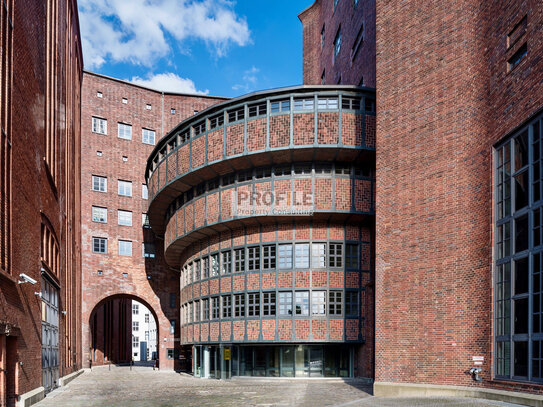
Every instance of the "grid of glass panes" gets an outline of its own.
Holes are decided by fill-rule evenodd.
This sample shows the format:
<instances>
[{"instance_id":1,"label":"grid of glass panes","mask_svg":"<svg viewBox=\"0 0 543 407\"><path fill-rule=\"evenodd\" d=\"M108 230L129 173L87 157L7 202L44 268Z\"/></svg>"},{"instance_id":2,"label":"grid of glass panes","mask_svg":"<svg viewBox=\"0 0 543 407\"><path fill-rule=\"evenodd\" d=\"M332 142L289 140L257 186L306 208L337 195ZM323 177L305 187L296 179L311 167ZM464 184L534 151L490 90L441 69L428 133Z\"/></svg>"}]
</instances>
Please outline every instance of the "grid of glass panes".
<instances>
[{"instance_id":1,"label":"grid of glass panes","mask_svg":"<svg viewBox=\"0 0 543 407\"><path fill-rule=\"evenodd\" d=\"M276 267L276 246L274 245L264 245L262 249L263 250L262 257L262 263L263 269L275 269Z\"/></svg>"},{"instance_id":2,"label":"grid of glass panes","mask_svg":"<svg viewBox=\"0 0 543 407\"><path fill-rule=\"evenodd\" d=\"M247 316L250 317L259 316L260 312L260 293L248 293L247 296Z\"/></svg>"},{"instance_id":3,"label":"grid of glass panes","mask_svg":"<svg viewBox=\"0 0 543 407\"><path fill-rule=\"evenodd\" d=\"M311 262L313 268L322 268L326 267L326 243L312 243L311 248L312 253Z\"/></svg>"},{"instance_id":4,"label":"grid of glass panes","mask_svg":"<svg viewBox=\"0 0 543 407\"><path fill-rule=\"evenodd\" d=\"M210 256L211 268L211 275L214 276L218 276L219 272L219 256L218 254L214 254Z\"/></svg>"},{"instance_id":5,"label":"grid of glass panes","mask_svg":"<svg viewBox=\"0 0 543 407\"><path fill-rule=\"evenodd\" d=\"M232 272L231 252L232 251L225 251L221 253L222 257L222 273L224 274L228 274Z\"/></svg>"},{"instance_id":6,"label":"grid of glass panes","mask_svg":"<svg viewBox=\"0 0 543 407\"><path fill-rule=\"evenodd\" d=\"M306 316L309 315L309 292L307 291L296 291L295 294L295 309L296 315L302 315Z\"/></svg>"},{"instance_id":7,"label":"grid of glass panes","mask_svg":"<svg viewBox=\"0 0 543 407\"><path fill-rule=\"evenodd\" d=\"M341 315L342 313L342 291L330 291L329 294L328 308L329 310L328 314L331 315Z\"/></svg>"},{"instance_id":8,"label":"grid of glass panes","mask_svg":"<svg viewBox=\"0 0 543 407\"><path fill-rule=\"evenodd\" d=\"M346 244L345 263L345 268L357 269L358 267L358 244Z\"/></svg>"},{"instance_id":9,"label":"grid of glass panes","mask_svg":"<svg viewBox=\"0 0 543 407\"><path fill-rule=\"evenodd\" d=\"M245 270L245 250L246 249L243 248L239 249L235 249L234 253L235 255L235 272L244 272Z\"/></svg>"},{"instance_id":10,"label":"grid of glass panes","mask_svg":"<svg viewBox=\"0 0 543 407\"><path fill-rule=\"evenodd\" d=\"M359 309L358 304L358 291L346 291L345 294L345 315L350 317L357 316L358 316Z\"/></svg>"},{"instance_id":11,"label":"grid of glass panes","mask_svg":"<svg viewBox=\"0 0 543 407\"><path fill-rule=\"evenodd\" d=\"M495 186L496 214L495 236L496 246L495 287L496 348L495 369L498 378L543 382L541 367L542 315L541 259L542 229L541 188L542 177L541 166L541 117L525 127L496 149L496 182Z\"/></svg>"},{"instance_id":12,"label":"grid of glass panes","mask_svg":"<svg viewBox=\"0 0 543 407\"><path fill-rule=\"evenodd\" d=\"M220 306L219 297L213 297L212 300L212 319L219 319L220 315Z\"/></svg>"},{"instance_id":13,"label":"grid of glass panes","mask_svg":"<svg viewBox=\"0 0 543 407\"><path fill-rule=\"evenodd\" d=\"M288 291L289 292L279 292L279 315L284 316L288 316L292 315L292 292Z\"/></svg>"},{"instance_id":14,"label":"grid of glass panes","mask_svg":"<svg viewBox=\"0 0 543 407\"><path fill-rule=\"evenodd\" d=\"M245 295L243 294L235 294L234 297L234 316L237 317L244 317L245 315Z\"/></svg>"},{"instance_id":15,"label":"grid of glass panes","mask_svg":"<svg viewBox=\"0 0 543 407\"><path fill-rule=\"evenodd\" d=\"M280 244L278 249L279 253L279 268L282 269L291 269L292 267L293 259L292 248L292 244Z\"/></svg>"},{"instance_id":16,"label":"grid of glass panes","mask_svg":"<svg viewBox=\"0 0 543 407\"><path fill-rule=\"evenodd\" d=\"M339 243L330 243L329 246L329 267L338 268L342 267L342 262L343 254L342 252L343 248L343 244Z\"/></svg>"},{"instance_id":17,"label":"grid of glass panes","mask_svg":"<svg viewBox=\"0 0 543 407\"><path fill-rule=\"evenodd\" d=\"M201 262L200 260L196 260L193 264L194 280L192 281L199 281L201 276Z\"/></svg>"},{"instance_id":18,"label":"grid of glass panes","mask_svg":"<svg viewBox=\"0 0 543 407\"><path fill-rule=\"evenodd\" d=\"M210 274L210 264L209 257L207 256L203 258L203 277L204 279L209 278Z\"/></svg>"},{"instance_id":19,"label":"grid of glass panes","mask_svg":"<svg viewBox=\"0 0 543 407\"><path fill-rule=\"evenodd\" d=\"M263 312L263 316L275 316L276 312L276 293L274 292L265 292L262 294Z\"/></svg>"},{"instance_id":20,"label":"grid of glass panes","mask_svg":"<svg viewBox=\"0 0 543 407\"><path fill-rule=\"evenodd\" d=\"M210 306L209 299L203 299L202 302L202 308L203 312L202 319L206 321L210 319Z\"/></svg>"},{"instance_id":21,"label":"grid of glass panes","mask_svg":"<svg viewBox=\"0 0 543 407\"><path fill-rule=\"evenodd\" d=\"M231 295L226 295L222 297L222 311L223 309L222 316L224 318L230 318L232 315L232 299Z\"/></svg>"},{"instance_id":22,"label":"grid of glass panes","mask_svg":"<svg viewBox=\"0 0 543 407\"><path fill-rule=\"evenodd\" d=\"M256 246L252 247L248 247L248 271L252 271L259 270L260 268L260 248L259 246Z\"/></svg>"},{"instance_id":23,"label":"grid of glass panes","mask_svg":"<svg viewBox=\"0 0 543 407\"><path fill-rule=\"evenodd\" d=\"M311 301L312 315L325 315L326 311L326 291L312 291L312 297Z\"/></svg>"}]
</instances>

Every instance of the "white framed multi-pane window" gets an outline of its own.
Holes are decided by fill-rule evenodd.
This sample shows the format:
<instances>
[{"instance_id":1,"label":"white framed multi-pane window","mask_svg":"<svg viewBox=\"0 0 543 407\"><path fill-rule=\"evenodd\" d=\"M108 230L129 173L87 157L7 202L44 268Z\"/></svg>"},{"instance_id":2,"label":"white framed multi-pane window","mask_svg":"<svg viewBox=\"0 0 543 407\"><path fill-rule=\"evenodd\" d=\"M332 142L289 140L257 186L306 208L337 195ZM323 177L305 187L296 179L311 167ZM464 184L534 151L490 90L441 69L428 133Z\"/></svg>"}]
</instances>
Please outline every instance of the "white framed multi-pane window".
<instances>
[{"instance_id":1,"label":"white framed multi-pane window","mask_svg":"<svg viewBox=\"0 0 543 407\"><path fill-rule=\"evenodd\" d=\"M92 240L92 249L94 253L107 253L107 239L105 238L97 237L93 237Z\"/></svg>"},{"instance_id":2,"label":"white framed multi-pane window","mask_svg":"<svg viewBox=\"0 0 543 407\"><path fill-rule=\"evenodd\" d=\"M146 184L142 184L142 199L148 199L148 188Z\"/></svg>"},{"instance_id":3,"label":"white framed multi-pane window","mask_svg":"<svg viewBox=\"0 0 543 407\"><path fill-rule=\"evenodd\" d=\"M94 191L103 192L107 192L107 178L105 177L100 176L92 175L92 190Z\"/></svg>"},{"instance_id":4,"label":"white framed multi-pane window","mask_svg":"<svg viewBox=\"0 0 543 407\"><path fill-rule=\"evenodd\" d=\"M118 210L118 225L127 226L132 226L132 211Z\"/></svg>"},{"instance_id":5,"label":"white framed multi-pane window","mask_svg":"<svg viewBox=\"0 0 543 407\"><path fill-rule=\"evenodd\" d=\"M107 223L107 208L103 207L92 206L92 221L94 222L103 223Z\"/></svg>"},{"instance_id":6,"label":"white framed multi-pane window","mask_svg":"<svg viewBox=\"0 0 543 407\"><path fill-rule=\"evenodd\" d=\"M118 243L118 254L122 256L132 256L132 241L124 240L119 240Z\"/></svg>"},{"instance_id":7,"label":"white framed multi-pane window","mask_svg":"<svg viewBox=\"0 0 543 407\"><path fill-rule=\"evenodd\" d=\"M142 142L146 144L154 145L155 143L155 131L153 130L142 128Z\"/></svg>"},{"instance_id":8,"label":"white framed multi-pane window","mask_svg":"<svg viewBox=\"0 0 543 407\"><path fill-rule=\"evenodd\" d=\"M122 123L118 123L118 137L123 139L130 140L132 139L132 126L127 124Z\"/></svg>"},{"instance_id":9,"label":"white framed multi-pane window","mask_svg":"<svg viewBox=\"0 0 543 407\"><path fill-rule=\"evenodd\" d=\"M92 131L93 133L102 134L106 135L107 133L107 121L108 120L92 116Z\"/></svg>"},{"instance_id":10,"label":"white framed multi-pane window","mask_svg":"<svg viewBox=\"0 0 543 407\"><path fill-rule=\"evenodd\" d=\"M130 181L118 180L118 195L131 197L132 195L132 182Z\"/></svg>"}]
</instances>

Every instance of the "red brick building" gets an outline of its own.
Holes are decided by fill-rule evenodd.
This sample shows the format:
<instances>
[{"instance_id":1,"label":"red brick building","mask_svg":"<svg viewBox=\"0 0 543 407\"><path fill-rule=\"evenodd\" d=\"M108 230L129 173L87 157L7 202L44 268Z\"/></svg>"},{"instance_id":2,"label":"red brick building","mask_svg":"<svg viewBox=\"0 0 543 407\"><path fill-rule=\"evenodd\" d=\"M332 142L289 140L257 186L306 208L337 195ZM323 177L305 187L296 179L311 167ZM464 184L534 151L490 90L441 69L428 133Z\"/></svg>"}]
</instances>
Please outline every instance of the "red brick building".
<instances>
[{"instance_id":1,"label":"red brick building","mask_svg":"<svg viewBox=\"0 0 543 407\"><path fill-rule=\"evenodd\" d=\"M3 2L0 12L1 67L0 160L0 406L35 402L71 374L81 369L81 342L80 171L80 112L82 63L77 6L75 1L54 0L38 2L8 0Z\"/></svg>"},{"instance_id":2,"label":"red brick building","mask_svg":"<svg viewBox=\"0 0 543 407\"><path fill-rule=\"evenodd\" d=\"M177 125L157 145L148 159L146 177L149 188L149 220L154 232L164 236L165 261L180 272L181 343L192 350L194 374L201 377L229 378L234 375L305 377L309 376L372 377L373 353L372 261L374 210L375 101L373 92L350 86L304 86L254 93L215 105Z\"/></svg>"},{"instance_id":3,"label":"red brick building","mask_svg":"<svg viewBox=\"0 0 543 407\"><path fill-rule=\"evenodd\" d=\"M187 117L225 98L165 93L85 71L83 78L81 117L82 129L82 254L83 308L82 312L84 364L125 363L131 361L132 321L131 299L135 299L149 307L156 321L158 332L158 356L161 368L173 368L178 345L174 338L178 338L179 314L179 275L163 261L163 241L156 238L147 221L147 189L144 177L146 159L165 132Z\"/></svg>"}]
</instances>

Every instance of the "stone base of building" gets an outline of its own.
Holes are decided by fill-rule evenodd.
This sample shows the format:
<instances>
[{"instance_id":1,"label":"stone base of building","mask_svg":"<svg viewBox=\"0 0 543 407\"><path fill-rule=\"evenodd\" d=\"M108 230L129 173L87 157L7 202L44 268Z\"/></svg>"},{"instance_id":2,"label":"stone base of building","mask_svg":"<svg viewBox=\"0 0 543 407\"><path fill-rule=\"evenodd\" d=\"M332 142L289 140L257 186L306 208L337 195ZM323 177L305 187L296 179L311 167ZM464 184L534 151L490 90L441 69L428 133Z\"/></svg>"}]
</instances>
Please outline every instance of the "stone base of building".
<instances>
[{"instance_id":1,"label":"stone base of building","mask_svg":"<svg viewBox=\"0 0 543 407\"><path fill-rule=\"evenodd\" d=\"M44 399L45 395L45 387L41 386L19 396L17 403L17 407L28 407Z\"/></svg>"},{"instance_id":2,"label":"stone base of building","mask_svg":"<svg viewBox=\"0 0 543 407\"><path fill-rule=\"evenodd\" d=\"M480 398L497 401L536 407L543 407L543 396L518 392L491 389L441 385L403 383L383 382L374 382L374 396L379 397L457 397Z\"/></svg>"},{"instance_id":3,"label":"stone base of building","mask_svg":"<svg viewBox=\"0 0 543 407\"><path fill-rule=\"evenodd\" d=\"M60 378L59 381L59 386L61 387L65 386L73 380L79 376L85 371L84 369L80 369L80 370L67 375Z\"/></svg>"}]
</instances>

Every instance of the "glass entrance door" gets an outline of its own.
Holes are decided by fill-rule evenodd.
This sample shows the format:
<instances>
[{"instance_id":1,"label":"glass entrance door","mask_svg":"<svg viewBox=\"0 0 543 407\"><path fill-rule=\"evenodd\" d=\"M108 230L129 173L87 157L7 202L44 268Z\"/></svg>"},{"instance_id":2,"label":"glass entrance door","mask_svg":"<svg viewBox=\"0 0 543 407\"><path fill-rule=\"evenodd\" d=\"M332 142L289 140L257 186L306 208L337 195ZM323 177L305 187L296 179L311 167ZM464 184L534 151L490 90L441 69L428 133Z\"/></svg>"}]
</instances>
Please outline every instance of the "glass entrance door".
<instances>
[{"instance_id":1,"label":"glass entrance door","mask_svg":"<svg viewBox=\"0 0 543 407\"><path fill-rule=\"evenodd\" d=\"M42 364L43 386L47 393L58 386L59 370L59 327L58 290L45 279L42 279L42 286L41 290L42 298Z\"/></svg>"},{"instance_id":2,"label":"glass entrance door","mask_svg":"<svg viewBox=\"0 0 543 407\"><path fill-rule=\"evenodd\" d=\"M309 358L310 356L309 365L309 377L323 377L323 350L322 346L311 346L309 350Z\"/></svg>"}]
</instances>

